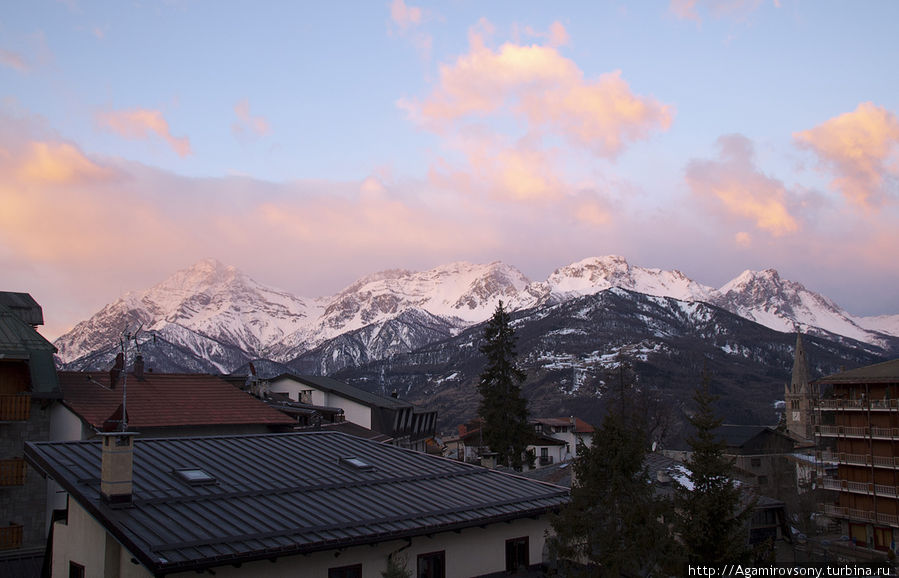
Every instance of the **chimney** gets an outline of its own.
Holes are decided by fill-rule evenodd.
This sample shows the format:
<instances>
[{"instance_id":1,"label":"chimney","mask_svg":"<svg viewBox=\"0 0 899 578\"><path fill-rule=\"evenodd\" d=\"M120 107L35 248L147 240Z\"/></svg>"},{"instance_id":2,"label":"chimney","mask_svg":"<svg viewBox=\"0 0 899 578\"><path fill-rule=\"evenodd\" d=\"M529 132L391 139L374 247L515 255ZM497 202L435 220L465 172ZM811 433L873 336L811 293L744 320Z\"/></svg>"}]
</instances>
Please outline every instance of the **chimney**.
<instances>
[{"instance_id":1,"label":"chimney","mask_svg":"<svg viewBox=\"0 0 899 578\"><path fill-rule=\"evenodd\" d=\"M392 390L391 396L394 398L398 398L398 392L395 388L394 390Z\"/></svg>"},{"instance_id":2,"label":"chimney","mask_svg":"<svg viewBox=\"0 0 899 578\"><path fill-rule=\"evenodd\" d=\"M115 388L117 384L119 378L121 374L124 369L124 354L121 352L116 355L114 364L109 373L110 375L110 388Z\"/></svg>"},{"instance_id":3,"label":"chimney","mask_svg":"<svg viewBox=\"0 0 899 578\"><path fill-rule=\"evenodd\" d=\"M467 433L467 428L465 424L460 424L456 427L458 428L458 433L460 437L465 436Z\"/></svg>"},{"instance_id":4,"label":"chimney","mask_svg":"<svg viewBox=\"0 0 899 578\"><path fill-rule=\"evenodd\" d=\"M136 432L112 432L98 434L102 441L101 470L101 494L103 501L113 507L130 507L132 503L133 457L133 445L135 436L140 435Z\"/></svg>"},{"instance_id":5,"label":"chimney","mask_svg":"<svg viewBox=\"0 0 899 578\"><path fill-rule=\"evenodd\" d=\"M144 361L142 355L138 354L134 361L133 368L133 372L136 379L140 380L144 380Z\"/></svg>"}]
</instances>

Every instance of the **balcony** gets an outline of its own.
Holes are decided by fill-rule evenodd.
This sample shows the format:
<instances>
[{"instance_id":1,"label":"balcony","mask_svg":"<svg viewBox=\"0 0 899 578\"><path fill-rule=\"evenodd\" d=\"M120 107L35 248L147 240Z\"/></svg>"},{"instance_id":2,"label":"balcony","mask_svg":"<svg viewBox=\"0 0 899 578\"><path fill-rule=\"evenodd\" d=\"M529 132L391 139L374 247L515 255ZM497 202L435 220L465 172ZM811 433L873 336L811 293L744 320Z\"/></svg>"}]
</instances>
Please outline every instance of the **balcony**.
<instances>
[{"instance_id":1,"label":"balcony","mask_svg":"<svg viewBox=\"0 0 899 578\"><path fill-rule=\"evenodd\" d=\"M826 399L817 401L816 408L823 411L861 411L869 409L873 411L895 411L899 410L899 400L895 399L873 399L869 400L857 399Z\"/></svg>"},{"instance_id":2,"label":"balcony","mask_svg":"<svg viewBox=\"0 0 899 578\"><path fill-rule=\"evenodd\" d=\"M865 438L870 437L876 439L899 439L899 428L892 428L849 426L825 425L821 425L816 427L816 434L820 437L836 437L859 438Z\"/></svg>"},{"instance_id":3,"label":"balcony","mask_svg":"<svg viewBox=\"0 0 899 578\"><path fill-rule=\"evenodd\" d=\"M7 421L27 421L30 416L30 411L31 397L28 395L0 395L0 422Z\"/></svg>"},{"instance_id":4,"label":"balcony","mask_svg":"<svg viewBox=\"0 0 899 578\"><path fill-rule=\"evenodd\" d=\"M820 425L816 427L816 435L823 437L854 437L863 438L869 435L868 429L864 427L827 425Z\"/></svg>"},{"instance_id":5,"label":"balcony","mask_svg":"<svg viewBox=\"0 0 899 578\"><path fill-rule=\"evenodd\" d=\"M820 480L820 487L827 490L842 491L858 494L867 495L875 495L879 497L896 498L899 494L899 487L880 484L872 484L864 482L856 482L832 478L824 478Z\"/></svg>"},{"instance_id":6,"label":"balcony","mask_svg":"<svg viewBox=\"0 0 899 578\"><path fill-rule=\"evenodd\" d=\"M899 460L892 456L874 456L866 454L835 453L826 451L820 451L816 453L816 458L818 462L825 462L836 463L844 465L850 465L894 469L899 468Z\"/></svg>"},{"instance_id":7,"label":"balcony","mask_svg":"<svg viewBox=\"0 0 899 578\"><path fill-rule=\"evenodd\" d=\"M847 518L851 520L886 525L893 527L899 527L899 516L891 514L856 509L837 506L830 504L819 504L819 510L826 515L837 518Z\"/></svg>"},{"instance_id":8,"label":"balcony","mask_svg":"<svg viewBox=\"0 0 899 578\"><path fill-rule=\"evenodd\" d=\"M24 485L26 473L26 464L24 458L14 458L10 459L4 459L0 460L0 487L11 486L19 486Z\"/></svg>"},{"instance_id":9,"label":"balcony","mask_svg":"<svg viewBox=\"0 0 899 578\"><path fill-rule=\"evenodd\" d=\"M20 524L11 524L5 527L0 527L0 550L21 548L23 539L23 526Z\"/></svg>"}]
</instances>

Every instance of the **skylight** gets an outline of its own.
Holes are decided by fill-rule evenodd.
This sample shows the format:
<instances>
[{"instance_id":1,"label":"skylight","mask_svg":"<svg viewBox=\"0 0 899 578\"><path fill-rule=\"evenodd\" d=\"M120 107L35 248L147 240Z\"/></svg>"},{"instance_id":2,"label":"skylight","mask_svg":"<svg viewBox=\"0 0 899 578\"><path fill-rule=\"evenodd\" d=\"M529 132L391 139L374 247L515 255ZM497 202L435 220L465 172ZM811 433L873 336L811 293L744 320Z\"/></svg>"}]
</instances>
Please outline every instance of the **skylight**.
<instances>
[{"instance_id":1,"label":"skylight","mask_svg":"<svg viewBox=\"0 0 899 578\"><path fill-rule=\"evenodd\" d=\"M173 473L183 481L191 485L202 485L215 484L216 480L214 476L199 468L183 468L174 470Z\"/></svg>"},{"instance_id":2,"label":"skylight","mask_svg":"<svg viewBox=\"0 0 899 578\"><path fill-rule=\"evenodd\" d=\"M340 463L348 465L356 469L363 471L372 471L376 467L366 462L361 459L354 457L344 457L340 459Z\"/></svg>"}]
</instances>

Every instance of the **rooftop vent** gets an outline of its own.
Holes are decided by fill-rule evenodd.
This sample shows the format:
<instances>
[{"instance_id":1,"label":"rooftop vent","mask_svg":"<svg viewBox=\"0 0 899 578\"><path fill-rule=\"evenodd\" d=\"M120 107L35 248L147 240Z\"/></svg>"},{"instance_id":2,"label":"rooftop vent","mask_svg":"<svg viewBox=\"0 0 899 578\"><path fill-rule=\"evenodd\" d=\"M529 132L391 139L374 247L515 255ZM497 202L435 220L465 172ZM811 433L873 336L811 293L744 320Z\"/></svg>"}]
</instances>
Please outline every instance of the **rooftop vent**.
<instances>
[{"instance_id":1,"label":"rooftop vent","mask_svg":"<svg viewBox=\"0 0 899 578\"><path fill-rule=\"evenodd\" d=\"M352 457L343 457L339 459L339 463L343 465L349 466L358 470L363 471L371 471L375 470L375 466L368 463L358 458Z\"/></svg>"},{"instance_id":2,"label":"rooftop vent","mask_svg":"<svg viewBox=\"0 0 899 578\"><path fill-rule=\"evenodd\" d=\"M214 476L199 468L181 468L173 471L173 474L190 485L194 486L215 484L216 480Z\"/></svg>"}]
</instances>

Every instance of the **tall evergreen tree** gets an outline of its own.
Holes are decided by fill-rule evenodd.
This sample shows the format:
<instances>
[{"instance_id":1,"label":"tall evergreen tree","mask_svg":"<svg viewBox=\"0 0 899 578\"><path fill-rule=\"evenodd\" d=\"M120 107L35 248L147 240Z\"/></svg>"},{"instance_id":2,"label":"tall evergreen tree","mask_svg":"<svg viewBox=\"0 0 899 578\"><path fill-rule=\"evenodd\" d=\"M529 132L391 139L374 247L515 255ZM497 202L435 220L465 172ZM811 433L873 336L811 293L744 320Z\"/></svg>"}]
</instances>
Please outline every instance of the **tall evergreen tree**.
<instances>
[{"instance_id":1,"label":"tall evergreen tree","mask_svg":"<svg viewBox=\"0 0 899 578\"><path fill-rule=\"evenodd\" d=\"M636 388L630 368L622 365L616 377L617 399L613 399L600 427L594 433L590 447L581 446L573 466L574 476L570 502L552 522L555 533L549 543L562 575L643 576L670 575L677 554L666 523L670 518L670 500L657 495L645 463L648 440L644 416L633 398Z\"/></svg>"},{"instance_id":2,"label":"tall evergreen tree","mask_svg":"<svg viewBox=\"0 0 899 578\"><path fill-rule=\"evenodd\" d=\"M528 423L527 401L523 398L520 387L526 375L514 362L517 355L515 348L516 338L510 324L509 314L504 310L502 300L485 328L484 343L479 350L486 358L487 365L480 376L478 387L481 398L478 413L483 420L483 440L497 456L498 462L517 469L523 465L526 447L533 433Z\"/></svg>"},{"instance_id":3,"label":"tall evergreen tree","mask_svg":"<svg viewBox=\"0 0 899 578\"><path fill-rule=\"evenodd\" d=\"M746 497L732 477L733 460L724 455L726 444L713 431L723 422L715 415L712 405L717 398L710 393L710 380L706 374L701 385L693 396L698 410L689 420L696 432L688 439L693 454L686 464L689 471L689 487L682 486L678 489L675 500L677 511L676 528L680 539L684 545L688 563L715 566L732 563L746 563L753 553L748 545L748 521L755 503Z\"/></svg>"}]
</instances>

